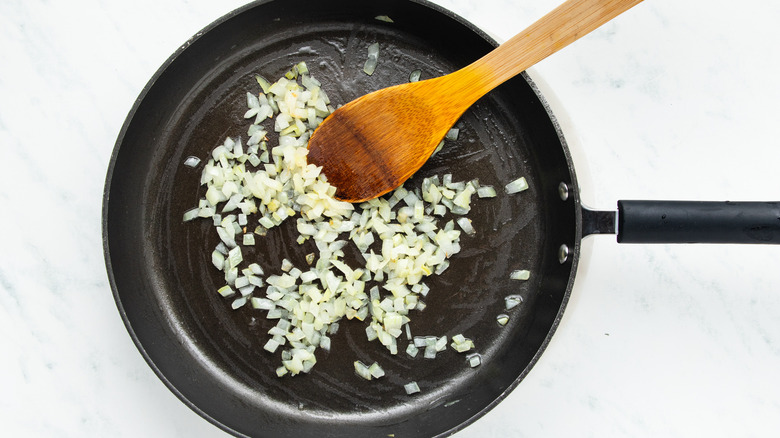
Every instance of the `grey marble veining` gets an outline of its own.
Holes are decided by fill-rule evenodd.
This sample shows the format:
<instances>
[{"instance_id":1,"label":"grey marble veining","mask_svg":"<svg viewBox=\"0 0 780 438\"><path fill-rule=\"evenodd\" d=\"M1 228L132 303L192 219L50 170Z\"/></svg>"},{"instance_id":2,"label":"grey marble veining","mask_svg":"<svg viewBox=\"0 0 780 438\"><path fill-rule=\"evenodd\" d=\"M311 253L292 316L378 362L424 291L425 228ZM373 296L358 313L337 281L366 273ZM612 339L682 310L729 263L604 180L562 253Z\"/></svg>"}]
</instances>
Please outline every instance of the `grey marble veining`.
<instances>
[{"instance_id":1,"label":"grey marble veining","mask_svg":"<svg viewBox=\"0 0 780 438\"><path fill-rule=\"evenodd\" d=\"M105 271L101 237L101 201L107 165L123 120L144 85L169 55L208 23L246 2L242 1L142 1L130 2L8 0L0 3L0 150L3 154L0 234L0 436L67 437L221 437L226 435L183 405L154 375L131 342L114 304ZM780 273L776 266L780 248L730 245L657 246L617 245L612 237L586 238L575 292L552 343L528 377L504 402L456 437L554 437L567 436L689 437L772 436L780 427ZM613 208L617 199L779 200L777 124L780 118L779 5L764 1L647 0L621 17L531 69L551 104L572 148L585 202L596 208ZM503 41L558 4L555 0L436 0Z\"/></svg>"}]
</instances>

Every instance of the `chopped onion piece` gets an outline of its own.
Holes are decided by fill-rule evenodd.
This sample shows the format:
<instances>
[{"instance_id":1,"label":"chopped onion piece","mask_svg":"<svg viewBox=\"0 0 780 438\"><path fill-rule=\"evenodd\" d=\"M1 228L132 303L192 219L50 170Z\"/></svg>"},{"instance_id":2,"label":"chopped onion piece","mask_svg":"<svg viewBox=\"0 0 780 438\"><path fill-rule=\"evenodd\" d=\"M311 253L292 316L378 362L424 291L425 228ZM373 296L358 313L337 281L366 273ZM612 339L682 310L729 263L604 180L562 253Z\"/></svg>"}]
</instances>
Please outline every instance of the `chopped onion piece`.
<instances>
[{"instance_id":1,"label":"chopped onion piece","mask_svg":"<svg viewBox=\"0 0 780 438\"><path fill-rule=\"evenodd\" d=\"M236 246L229 251L227 261L230 268L237 267L243 260L242 252L240 247Z\"/></svg>"},{"instance_id":2,"label":"chopped onion piece","mask_svg":"<svg viewBox=\"0 0 780 438\"><path fill-rule=\"evenodd\" d=\"M466 359L470 367L474 368L480 365L481 363L481 356L477 353L473 353L471 354L466 356Z\"/></svg>"},{"instance_id":3,"label":"chopped onion piece","mask_svg":"<svg viewBox=\"0 0 780 438\"><path fill-rule=\"evenodd\" d=\"M371 380L372 379L372 375L368 367L360 361L359 360L354 362L354 368L357 375L367 380Z\"/></svg>"},{"instance_id":4,"label":"chopped onion piece","mask_svg":"<svg viewBox=\"0 0 780 438\"><path fill-rule=\"evenodd\" d=\"M242 276L237 278L234 282L234 286L239 289L245 287L249 285L249 281L248 277L244 276Z\"/></svg>"},{"instance_id":5,"label":"chopped onion piece","mask_svg":"<svg viewBox=\"0 0 780 438\"><path fill-rule=\"evenodd\" d=\"M385 374L385 372L378 363L374 362L369 368L369 371L371 375L374 379L382 378Z\"/></svg>"},{"instance_id":6,"label":"chopped onion piece","mask_svg":"<svg viewBox=\"0 0 780 438\"><path fill-rule=\"evenodd\" d=\"M409 82L416 82L420 80L421 75L421 71L420 69L416 69L411 72L409 78Z\"/></svg>"},{"instance_id":7,"label":"chopped onion piece","mask_svg":"<svg viewBox=\"0 0 780 438\"><path fill-rule=\"evenodd\" d=\"M305 62L301 60L296 66L297 70L300 75L307 75L309 74L309 70Z\"/></svg>"},{"instance_id":8,"label":"chopped onion piece","mask_svg":"<svg viewBox=\"0 0 780 438\"><path fill-rule=\"evenodd\" d=\"M200 210L201 209L197 207L187 210L183 215L183 221L186 222L190 221L199 217Z\"/></svg>"},{"instance_id":9,"label":"chopped onion piece","mask_svg":"<svg viewBox=\"0 0 780 438\"><path fill-rule=\"evenodd\" d=\"M528 280L530 277L530 271L526 270L513 270L510 275L510 279L515 280Z\"/></svg>"},{"instance_id":10,"label":"chopped onion piece","mask_svg":"<svg viewBox=\"0 0 780 438\"><path fill-rule=\"evenodd\" d=\"M227 297L231 296L235 294L235 291L228 285L226 285L218 289L218 293L224 297Z\"/></svg>"},{"instance_id":11,"label":"chopped onion piece","mask_svg":"<svg viewBox=\"0 0 780 438\"><path fill-rule=\"evenodd\" d=\"M375 17L376 20L385 22L389 23L393 23L394 22L389 16L385 15L379 15Z\"/></svg>"},{"instance_id":12,"label":"chopped onion piece","mask_svg":"<svg viewBox=\"0 0 780 438\"><path fill-rule=\"evenodd\" d=\"M234 300L231 305L234 310L239 308L245 305L247 301L247 297L242 296Z\"/></svg>"},{"instance_id":13,"label":"chopped onion piece","mask_svg":"<svg viewBox=\"0 0 780 438\"><path fill-rule=\"evenodd\" d=\"M441 352L442 351L446 348L447 340L447 336L443 336L439 338L435 342L434 346L437 352Z\"/></svg>"},{"instance_id":14,"label":"chopped onion piece","mask_svg":"<svg viewBox=\"0 0 780 438\"><path fill-rule=\"evenodd\" d=\"M496 318L497 321L499 325L504 326L509 322L509 316L505 314L499 314Z\"/></svg>"},{"instance_id":15,"label":"chopped onion piece","mask_svg":"<svg viewBox=\"0 0 780 438\"><path fill-rule=\"evenodd\" d=\"M470 339L466 338L461 334L457 334L452 337L452 341L451 346L454 350L460 353L468 351L475 347L473 341Z\"/></svg>"},{"instance_id":16,"label":"chopped onion piece","mask_svg":"<svg viewBox=\"0 0 780 438\"><path fill-rule=\"evenodd\" d=\"M253 308L261 310L270 310L275 307L274 303L270 300L266 298L251 297L250 302Z\"/></svg>"},{"instance_id":17,"label":"chopped onion piece","mask_svg":"<svg viewBox=\"0 0 780 438\"><path fill-rule=\"evenodd\" d=\"M378 335L376 330L373 326L369 325L365 329L368 341L372 341L377 339Z\"/></svg>"},{"instance_id":18,"label":"chopped onion piece","mask_svg":"<svg viewBox=\"0 0 780 438\"><path fill-rule=\"evenodd\" d=\"M215 249L212 253L212 264L219 270L223 270L224 266L225 258L223 254L219 251Z\"/></svg>"},{"instance_id":19,"label":"chopped onion piece","mask_svg":"<svg viewBox=\"0 0 780 438\"><path fill-rule=\"evenodd\" d=\"M506 297L505 298L505 304L506 310L510 310L515 307L522 303L523 299L522 296L518 295L510 295Z\"/></svg>"},{"instance_id":20,"label":"chopped onion piece","mask_svg":"<svg viewBox=\"0 0 780 438\"><path fill-rule=\"evenodd\" d=\"M437 146L434 151L431 155L432 156L437 154L443 147L445 143L443 139Z\"/></svg>"},{"instance_id":21,"label":"chopped onion piece","mask_svg":"<svg viewBox=\"0 0 780 438\"><path fill-rule=\"evenodd\" d=\"M484 186L480 186L477 190L477 194L479 198L489 198L496 197L497 195L495 188L493 186L485 185Z\"/></svg>"},{"instance_id":22,"label":"chopped onion piece","mask_svg":"<svg viewBox=\"0 0 780 438\"><path fill-rule=\"evenodd\" d=\"M457 221L458 225L462 228L464 232L469 235L473 235L475 234L475 230L472 225L471 223L471 219L464 217L462 217L457 219Z\"/></svg>"},{"instance_id":23,"label":"chopped onion piece","mask_svg":"<svg viewBox=\"0 0 780 438\"><path fill-rule=\"evenodd\" d=\"M379 43L373 43L368 46L368 56L363 68L363 71L368 75L373 75L376 68L378 62L379 50Z\"/></svg>"},{"instance_id":24,"label":"chopped onion piece","mask_svg":"<svg viewBox=\"0 0 780 438\"><path fill-rule=\"evenodd\" d=\"M319 346L321 348L327 351L329 351L331 347L331 340L328 336L322 335L320 339Z\"/></svg>"},{"instance_id":25,"label":"chopped onion piece","mask_svg":"<svg viewBox=\"0 0 780 438\"><path fill-rule=\"evenodd\" d=\"M517 179L511 182L505 186L505 190L507 194L512 194L520 192L525 190L529 188L528 184L524 176Z\"/></svg>"},{"instance_id":26,"label":"chopped onion piece","mask_svg":"<svg viewBox=\"0 0 780 438\"><path fill-rule=\"evenodd\" d=\"M264 275L264 272L261 266L256 263L251 263L248 267L248 268L254 275L258 275L259 276Z\"/></svg>"},{"instance_id":27,"label":"chopped onion piece","mask_svg":"<svg viewBox=\"0 0 780 438\"><path fill-rule=\"evenodd\" d=\"M267 341L263 348L267 351L273 353L275 352L280 345L280 343L274 339L272 338Z\"/></svg>"},{"instance_id":28,"label":"chopped onion piece","mask_svg":"<svg viewBox=\"0 0 780 438\"><path fill-rule=\"evenodd\" d=\"M258 83L261 87L263 92L267 94L269 91L271 86L270 82L263 77L259 75L255 75L255 78Z\"/></svg>"},{"instance_id":29,"label":"chopped onion piece","mask_svg":"<svg viewBox=\"0 0 780 438\"><path fill-rule=\"evenodd\" d=\"M409 383L404 385L405 392L409 395L410 395L421 392L419 386L416 381L413 381Z\"/></svg>"},{"instance_id":30,"label":"chopped onion piece","mask_svg":"<svg viewBox=\"0 0 780 438\"><path fill-rule=\"evenodd\" d=\"M192 168L197 167L200 162L201 162L200 158L194 156L190 156L185 159L185 160L183 164L188 167Z\"/></svg>"}]
</instances>

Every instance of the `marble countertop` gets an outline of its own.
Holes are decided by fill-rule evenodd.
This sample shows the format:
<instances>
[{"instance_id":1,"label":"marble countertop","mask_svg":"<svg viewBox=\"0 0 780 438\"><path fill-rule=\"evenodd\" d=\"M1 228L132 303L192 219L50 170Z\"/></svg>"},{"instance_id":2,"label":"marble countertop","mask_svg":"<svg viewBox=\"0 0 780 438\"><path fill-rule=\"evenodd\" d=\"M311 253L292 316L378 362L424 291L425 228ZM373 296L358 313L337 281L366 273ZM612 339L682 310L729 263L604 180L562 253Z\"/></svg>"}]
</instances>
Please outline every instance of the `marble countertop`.
<instances>
[{"instance_id":1,"label":"marble countertop","mask_svg":"<svg viewBox=\"0 0 780 438\"><path fill-rule=\"evenodd\" d=\"M154 375L134 346L116 310L105 270L101 237L101 200L107 165L120 127L143 86L172 52L207 24L246 2L239 0L70 1L6 0L0 3L0 149L4 157L0 225L0 435L37 437L224 437L224 433L183 405ZM562 322L550 346L526 379L506 400L456 437L602 437L775 436L780 427L780 247L723 245L618 245L612 235L585 238L576 287ZM779 200L777 123L780 118L780 57L778 52L780 4L764 1L649 0L533 68L529 74L542 86L570 142L586 205L611 210L618 199ZM504 41L558 4L558 0L436 0Z\"/></svg>"}]
</instances>

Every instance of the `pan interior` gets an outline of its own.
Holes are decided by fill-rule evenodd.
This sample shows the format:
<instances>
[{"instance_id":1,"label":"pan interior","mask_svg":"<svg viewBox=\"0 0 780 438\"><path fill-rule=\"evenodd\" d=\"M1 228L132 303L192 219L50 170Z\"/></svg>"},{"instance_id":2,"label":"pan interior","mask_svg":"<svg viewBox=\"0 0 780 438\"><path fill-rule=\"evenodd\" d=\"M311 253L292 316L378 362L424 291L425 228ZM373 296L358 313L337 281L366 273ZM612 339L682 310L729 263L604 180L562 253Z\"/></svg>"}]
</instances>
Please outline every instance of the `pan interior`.
<instances>
[{"instance_id":1,"label":"pan interior","mask_svg":"<svg viewBox=\"0 0 780 438\"><path fill-rule=\"evenodd\" d=\"M486 412L523 378L551 335L568 294L574 263L558 264L558 245L576 243L576 201L558 199L558 182L574 183L566 152L550 116L525 76L513 79L478 102L459 120L460 136L435 156L406 185L418 188L423 177L451 173L454 181L475 179L498 188L498 198L474 200L470 215L478 236L461 238L462 252L453 257L446 273L426 280L431 289L423 312L412 312L411 331L414 336L463 334L474 341L484 363L475 369L468 366L463 355L448 349L433 360L407 357L405 335L399 341L399 355L392 355L378 343L366 341L365 322L343 321L328 353L318 349L318 362L310 374L278 379L274 371L281 359L262 350L274 321L265 320L265 312L245 307L235 311L215 291L224 284L223 274L211 265L210 255L219 240L209 220L182 223L182 214L205 194L199 183L201 169L181 165L188 156L204 158L228 136L246 138L245 93L259 91L254 74L275 80L300 61L305 61L334 104L344 103L375 89L407 81L411 71L421 69L423 78L441 75L462 67L493 48L492 41L463 21L427 3L390 1L298 2L295 10L281 0L250 5L214 24L166 64L154 78L131 113L117 143L106 188L104 227L108 266L118 306L137 345L163 381L188 405L218 426L236 435L275 436L293 431L300 436L384 435L427 436L451 433ZM313 244L298 245L294 220L289 220L244 251L244 258L259 263L267 273L279 272L283 257L304 268L306 254L315 251ZM352 362L381 363L387 376L371 382L355 377ZM368 44L380 42L379 66L372 77L362 72ZM518 195L502 194L504 184L522 175L529 181L530 189ZM504 307L504 296L520 293L524 304L508 313ZM533 275L526 283L509 280L510 271L529 268ZM423 392L407 396L403 385L416 380ZM503 312L511 315L508 326L499 327L495 317ZM344 257L353 267L360 256L356 250ZM375 19L382 14L391 17L392 23Z\"/></svg>"}]
</instances>

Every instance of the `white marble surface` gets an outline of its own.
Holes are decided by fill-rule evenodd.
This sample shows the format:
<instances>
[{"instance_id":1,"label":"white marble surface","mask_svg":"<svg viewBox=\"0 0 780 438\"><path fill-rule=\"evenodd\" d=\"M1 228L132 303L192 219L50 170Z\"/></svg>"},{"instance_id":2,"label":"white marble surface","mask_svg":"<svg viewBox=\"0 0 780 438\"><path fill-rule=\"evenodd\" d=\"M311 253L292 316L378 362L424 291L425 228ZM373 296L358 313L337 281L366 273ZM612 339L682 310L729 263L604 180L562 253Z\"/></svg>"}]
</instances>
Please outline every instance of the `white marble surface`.
<instances>
[{"instance_id":1,"label":"white marble surface","mask_svg":"<svg viewBox=\"0 0 780 438\"><path fill-rule=\"evenodd\" d=\"M3 0L0 4L0 150L3 156L0 235L0 435L40 437L220 437L226 435L188 409L154 376L130 340L114 304L104 268L101 240L101 198L107 164L119 129L136 96L160 64L192 34L245 1ZM586 239L578 283L562 323L547 352L520 387L494 410L457 437L601 437L776 436L780 421L780 246L626 246L604 236ZM776 43L780 40L780 4L763 0L647 0L625 15L535 67L532 75L545 85L572 146L587 205L612 209L618 199L778 200L780 64ZM504 40L558 4L558 0L436 0Z\"/></svg>"}]
</instances>

